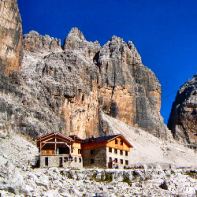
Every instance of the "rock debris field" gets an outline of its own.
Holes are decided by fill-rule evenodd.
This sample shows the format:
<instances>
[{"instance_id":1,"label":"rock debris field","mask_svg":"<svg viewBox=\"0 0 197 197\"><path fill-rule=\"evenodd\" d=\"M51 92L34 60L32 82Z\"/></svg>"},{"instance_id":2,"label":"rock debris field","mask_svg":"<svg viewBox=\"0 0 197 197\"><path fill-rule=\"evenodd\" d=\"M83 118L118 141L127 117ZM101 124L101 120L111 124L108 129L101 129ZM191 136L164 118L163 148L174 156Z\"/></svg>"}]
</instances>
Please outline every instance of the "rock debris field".
<instances>
[{"instance_id":1,"label":"rock debris field","mask_svg":"<svg viewBox=\"0 0 197 197\"><path fill-rule=\"evenodd\" d=\"M75 197L88 196L86 197L100 196L104 197L119 196L165 196L184 196L195 197L197 193L197 172L196 167L178 168L173 165L152 164L143 164L126 170L116 169L71 169L56 168L42 169L33 169L29 166L38 153L36 146L34 145L22 136L17 134L12 134L10 135L4 135L0 137L0 196L4 197L17 196L34 196L57 197L62 196Z\"/></svg>"}]
</instances>

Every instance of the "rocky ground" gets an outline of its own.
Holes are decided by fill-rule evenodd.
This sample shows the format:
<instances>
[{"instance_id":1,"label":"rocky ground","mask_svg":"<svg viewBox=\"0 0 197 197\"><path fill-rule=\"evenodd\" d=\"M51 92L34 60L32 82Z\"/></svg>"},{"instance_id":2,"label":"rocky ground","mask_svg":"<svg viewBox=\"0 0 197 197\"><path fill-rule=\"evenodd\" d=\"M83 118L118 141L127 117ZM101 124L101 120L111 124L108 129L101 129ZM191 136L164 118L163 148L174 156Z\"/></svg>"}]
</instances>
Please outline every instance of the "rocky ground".
<instances>
[{"instance_id":1,"label":"rocky ground","mask_svg":"<svg viewBox=\"0 0 197 197\"><path fill-rule=\"evenodd\" d=\"M159 167L154 168L150 168L126 170L103 170L97 169L75 170L53 168L47 169L40 169L23 171L22 175L12 171L8 176L6 168L4 174L1 170L1 176L4 176L4 182L0 184L0 192L2 196L52 196L56 197L65 196L69 196L73 197L84 196L90 197L95 196L147 196L182 196L195 197L197 193L197 171L189 169L166 169L164 170Z\"/></svg>"},{"instance_id":2,"label":"rocky ground","mask_svg":"<svg viewBox=\"0 0 197 197\"><path fill-rule=\"evenodd\" d=\"M102 115L103 123L103 127L108 130L108 134L121 134L127 137L127 140L133 145L132 154L132 161L135 165L138 161L140 164L155 163L159 163L163 165L167 165L170 164L175 165L181 167L186 167L192 166L197 167L197 152L184 146L183 144L180 144L172 138L168 140L163 140L162 138L158 138L141 129L132 127L122 122L103 113Z\"/></svg>"},{"instance_id":3,"label":"rocky ground","mask_svg":"<svg viewBox=\"0 0 197 197\"><path fill-rule=\"evenodd\" d=\"M10 132L8 133L1 133L0 138L0 196L10 197L11 196L48 196L52 197L63 196L91 196L107 196L175 196L186 196L193 197L197 195L197 170L194 159L189 162L194 165L183 168L181 165L187 163L187 159L186 154L178 155L179 167L174 165L172 160L171 164L167 162L163 164L161 160L156 163L151 156L153 153L147 151L144 155L138 150L140 147L135 148L139 144L139 139L135 139L133 154L131 155L133 158L133 163L130 169L123 170L119 169L73 169L53 168L45 169L33 168L30 166L34 163L35 158L38 154L36 146L32 144L31 139L27 139L20 134ZM192 154L191 150L182 147L183 150L192 157L196 158L196 154ZM145 144L149 141L142 140L148 150L151 150L150 144ZM155 162L153 164L147 161L149 156L149 161ZM175 150L173 155L178 154ZM142 132L141 139L144 137ZM158 146L158 143L152 146ZM145 150L141 148L141 152ZM142 154L141 158L139 154Z\"/></svg>"}]
</instances>

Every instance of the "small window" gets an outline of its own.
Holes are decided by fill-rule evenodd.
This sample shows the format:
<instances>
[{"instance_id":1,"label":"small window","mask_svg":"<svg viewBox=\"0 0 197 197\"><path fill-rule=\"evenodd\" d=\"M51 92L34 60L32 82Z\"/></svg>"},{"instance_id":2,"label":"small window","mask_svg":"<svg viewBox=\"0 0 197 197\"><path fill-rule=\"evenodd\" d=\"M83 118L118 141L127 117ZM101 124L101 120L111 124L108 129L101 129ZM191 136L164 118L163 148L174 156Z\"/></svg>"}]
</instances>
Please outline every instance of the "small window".
<instances>
[{"instance_id":1,"label":"small window","mask_svg":"<svg viewBox=\"0 0 197 197\"><path fill-rule=\"evenodd\" d=\"M118 144L118 140L116 138L115 140L115 144Z\"/></svg>"},{"instance_id":2,"label":"small window","mask_svg":"<svg viewBox=\"0 0 197 197\"><path fill-rule=\"evenodd\" d=\"M123 159L120 159L120 163L123 164Z\"/></svg>"},{"instance_id":3,"label":"small window","mask_svg":"<svg viewBox=\"0 0 197 197\"><path fill-rule=\"evenodd\" d=\"M123 150L120 150L120 155L123 155Z\"/></svg>"},{"instance_id":4,"label":"small window","mask_svg":"<svg viewBox=\"0 0 197 197\"><path fill-rule=\"evenodd\" d=\"M85 97L85 95L82 95L82 101L84 101Z\"/></svg>"},{"instance_id":5,"label":"small window","mask_svg":"<svg viewBox=\"0 0 197 197\"><path fill-rule=\"evenodd\" d=\"M128 163L128 160L125 160L125 164L128 165L129 161Z\"/></svg>"},{"instance_id":6,"label":"small window","mask_svg":"<svg viewBox=\"0 0 197 197\"><path fill-rule=\"evenodd\" d=\"M90 154L93 155L94 154L94 150L90 150Z\"/></svg>"},{"instance_id":7,"label":"small window","mask_svg":"<svg viewBox=\"0 0 197 197\"><path fill-rule=\"evenodd\" d=\"M92 164L94 164L94 159L91 159L90 162Z\"/></svg>"},{"instance_id":8,"label":"small window","mask_svg":"<svg viewBox=\"0 0 197 197\"><path fill-rule=\"evenodd\" d=\"M45 166L48 166L48 157L45 157Z\"/></svg>"},{"instance_id":9,"label":"small window","mask_svg":"<svg viewBox=\"0 0 197 197\"><path fill-rule=\"evenodd\" d=\"M77 162L77 157L76 158L75 156L74 161Z\"/></svg>"},{"instance_id":10,"label":"small window","mask_svg":"<svg viewBox=\"0 0 197 197\"><path fill-rule=\"evenodd\" d=\"M123 145L123 140L121 140L121 145Z\"/></svg>"},{"instance_id":11,"label":"small window","mask_svg":"<svg viewBox=\"0 0 197 197\"><path fill-rule=\"evenodd\" d=\"M81 149L78 149L78 154L81 154Z\"/></svg>"},{"instance_id":12,"label":"small window","mask_svg":"<svg viewBox=\"0 0 197 197\"><path fill-rule=\"evenodd\" d=\"M109 148L109 152L112 152L112 148Z\"/></svg>"},{"instance_id":13,"label":"small window","mask_svg":"<svg viewBox=\"0 0 197 197\"><path fill-rule=\"evenodd\" d=\"M117 154L117 149L114 149L114 153Z\"/></svg>"},{"instance_id":14,"label":"small window","mask_svg":"<svg viewBox=\"0 0 197 197\"><path fill-rule=\"evenodd\" d=\"M81 157L80 159L79 157L79 163L83 162L82 161Z\"/></svg>"},{"instance_id":15,"label":"small window","mask_svg":"<svg viewBox=\"0 0 197 197\"><path fill-rule=\"evenodd\" d=\"M64 162L67 162L68 161L68 157L64 157Z\"/></svg>"},{"instance_id":16,"label":"small window","mask_svg":"<svg viewBox=\"0 0 197 197\"><path fill-rule=\"evenodd\" d=\"M118 161L117 157L116 159L115 157L114 162L117 163Z\"/></svg>"},{"instance_id":17,"label":"small window","mask_svg":"<svg viewBox=\"0 0 197 197\"><path fill-rule=\"evenodd\" d=\"M125 151L125 156L128 156L128 151Z\"/></svg>"}]
</instances>

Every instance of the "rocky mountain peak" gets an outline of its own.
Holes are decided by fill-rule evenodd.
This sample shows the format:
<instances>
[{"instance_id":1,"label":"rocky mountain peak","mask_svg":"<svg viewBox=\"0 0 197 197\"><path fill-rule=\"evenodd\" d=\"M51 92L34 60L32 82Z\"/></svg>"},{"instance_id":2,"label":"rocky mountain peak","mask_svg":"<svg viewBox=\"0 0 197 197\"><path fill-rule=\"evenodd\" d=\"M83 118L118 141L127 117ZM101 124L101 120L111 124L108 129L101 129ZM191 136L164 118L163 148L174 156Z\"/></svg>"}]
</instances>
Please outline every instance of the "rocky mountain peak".
<instances>
[{"instance_id":1,"label":"rocky mountain peak","mask_svg":"<svg viewBox=\"0 0 197 197\"><path fill-rule=\"evenodd\" d=\"M123 43L124 42L122 38L115 35L113 35L110 41L113 42L119 43Z\"/></svg>"},{"instance_id":2,"label":"rocky mountain peak","mask_svg":"<svg viewBox=\"0 0 197 197\"><path fill-rule=\"evenodd\" d=\"M72 28L67 37L65 40L64 46L64 50L72 50L76 52L81 54L82 55L86 58L88 58L92 60L93 62L94 57L98 51L99 51L101 46L100 45L98 42L99 41L91 42L87 41L83 34L79 29L75 27L76 28Z\"/></svg>"},{"instance_id":3,"label":"rocky mountain peak","mask_svg":"<svg viewBox=\"0 0 197 197\"><path fill-rule=\"evenodd\" d=\"M48 35L43 36L38 33L39 32L34 31L30 31L29 33L24 35L23 44L24 50L32 52L49 52L58 51L62 51L61 47L61 43L60 39L55 38L51 37Z\"/></svg>"},{"instance_id":4,"label":"rocky mountain peak","mask_svg":"<svg viewBox=\"0 0 197 197\"><path fill-rule=\"evenodd\" d=\"M174 103L173 103L171 112L170 117L168 122L168 126L171 130L173 134L176 139L186 143L195 144L196 146L197 142L197 75L194 75L191 80L187 81L179 90L177 93Z\"/></svg>"},{"instance_id":5,"label":"rocky mountain peak","mask_svg":"<svg viewBox=\"0 0 197 197\"><path fill-rule=\"evenodd\" d=\"M117 36L112 36L111 40L106 43L102 48L100 51L100 64L102 64L101 62L105 61L106 58L112 58L119 59L119 61L124 62L129 65L140 64L142 63L141 58L136 48L132 42L130 41L127 43L121 38Z\"/></svg>"},{"instance_id":6,"label":"rocky mountain peak","mask_svg":"<svg viewBox=\"0 0 197 197\"><path fill-rule=\"evenodd\" d=\"M73 27L70 31L67 37L67 39L71 39L82 40L86 40L83 34L77 27Z\"/></svg>"},{"instance_id":7,"label":"rocky mountain peak","mask_svg":"<svg viewBox=\"0 0 197 197\"><path fill-rule=\"evenodd\" d=\"M0 117L3 125L6 120L12 119L16 128L27 135L34 136L51 131L58 132L62 132L66 134L75 134L83 138L90 136L96 136L107 134L101 114L104 113L132 126L142 128L154 135L165 139L167 131L160 114L161 91L159 82L153 72L143 65L139 54L132 42L125 42L122 38L115 36L102 47L98 42L87 41L82 32L77 28L72 28L66 39L62 50L60 40L47 35L43 36L33 30L24 36L23 44L24 52L22 65L20 71L20 79L13 81L7 78L1 77L0 84L4 93L0 98ZM3 35L9 35L9 39L18 43L21 39L20 29L21 25L18 14L18 24L13 31L6 29ZM17 11L17 5L15 0L15 4L9 4L11 16L14 15L12 7L14 5ZM1 6L5 4L4 1L0 1ZM0 19L5 22L3 15ZM20 46L17 43L13 48Z\"/></svg>"},{"instance_id":8,"label":"rocky mountain peak","mask_svg":"<svg viewBox=\"0 0 197 197\"><path fill-rule=\"evenodd\" d=\"M20 72L23 80L22 86L15 85L12 89L17 90L17 97L15 94L13 99L18 101L9 103L9 116L12 116L18 128L24 133L33 136L50 131L59 131L68 134L75 134L83 138L90 136L97 136L107 134L107 130L104 129L104 123L100 114L102 112L122 121L132 126L142 128L154 135L158 137L166 138L167 131L160 114L160 98L161 92L160 85L154 73L142 64L140 56L132 42L127 43L121 38L114 36L102 48L98 42L87 41L83 35L78 29L74 28L71 31L65 41L64 50L61 49L58 39L51 38L50 36L43 36L34 31L24 36L24 53L22 67ZM7 100L2 99L2 106L7 106Z\"/></svg>"}]
</instances>

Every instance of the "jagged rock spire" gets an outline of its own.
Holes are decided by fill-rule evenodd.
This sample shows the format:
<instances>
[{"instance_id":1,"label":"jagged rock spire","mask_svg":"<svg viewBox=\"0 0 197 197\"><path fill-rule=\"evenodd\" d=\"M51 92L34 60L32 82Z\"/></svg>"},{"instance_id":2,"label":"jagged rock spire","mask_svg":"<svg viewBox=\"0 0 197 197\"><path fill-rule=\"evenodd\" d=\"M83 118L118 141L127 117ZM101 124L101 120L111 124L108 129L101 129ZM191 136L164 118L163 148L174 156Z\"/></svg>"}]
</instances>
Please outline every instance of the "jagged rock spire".
<instances>
[{"instance_id":1,"label":"jagged rock spire","mask_svg":"<svg viewBox=\"0 0 197 197\"><path fill-rule=\"evenodd\" d=\"M73 27L70 31L67 37L67 39L73 39L73 38L81 40L85 40L85 38L83 34L77 27Z\"/></svg>"},{"instance_id":2,"label":"jagged rock spire","mask_svg":"<svg viewBox=\"0 0 197 197\"><path fill-rule=\"evenodd\" d=\"M84 55L84 57L91 59L93 62L93 59L95 55L99 50L100 48L100 43L99 45L98 41L92 42L87 41L84 36L82 32L76 27L72 28L67 37L65 40L64 45L64 50L70 50L77 51Z\"/></svg>"},{"instance_id":3,"label":"jagged rock spire","mask_svg":"<svg viewBox=\"0 0 197 197\"><path fill-rule=\"evenodd\" d=\"M61 43L60 39L58 39L51 37L48 35L43 36L38 33L39 32L34 31L30 31L29 33L24 35L23 43L24 47L25 50L33 52L49 52L58 51L62 51L61 47Z\"/></svg>"}]
</instances>

